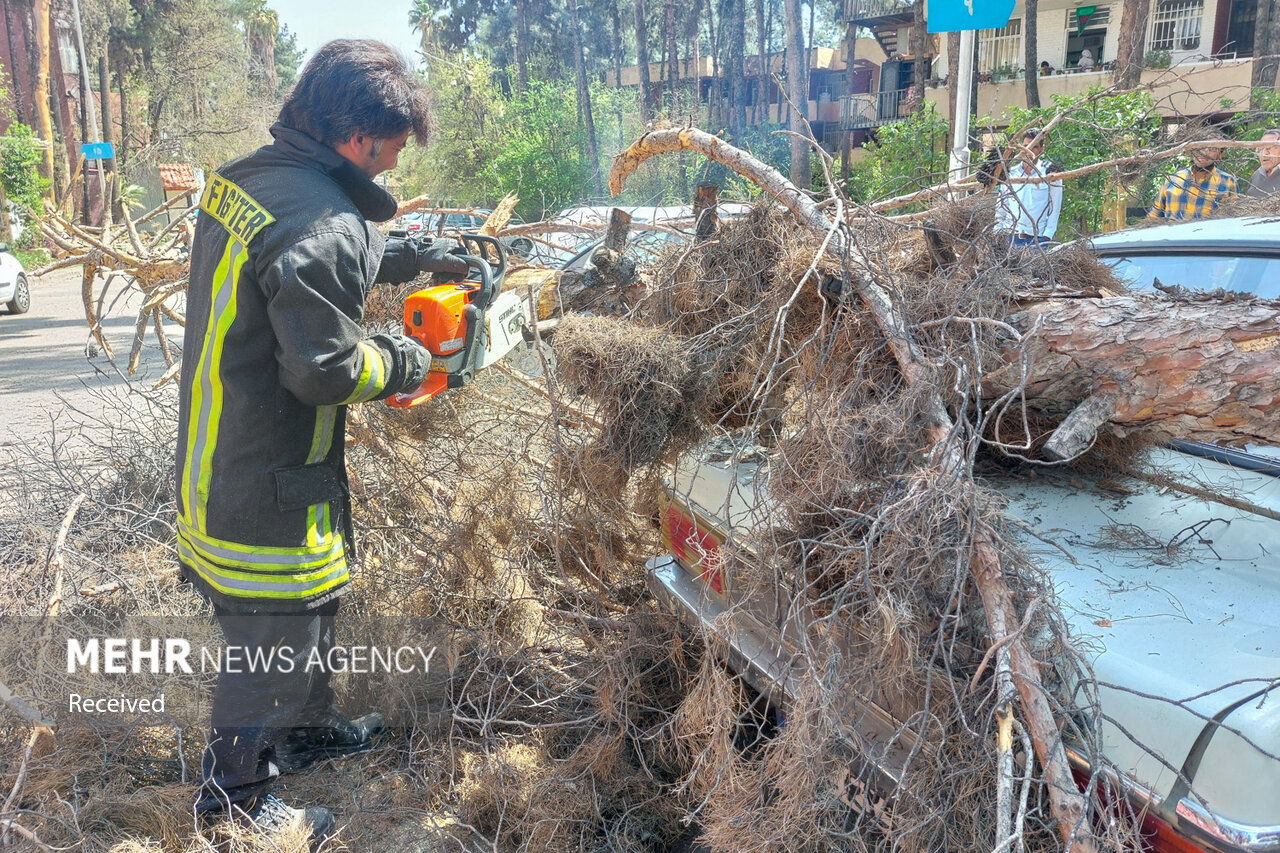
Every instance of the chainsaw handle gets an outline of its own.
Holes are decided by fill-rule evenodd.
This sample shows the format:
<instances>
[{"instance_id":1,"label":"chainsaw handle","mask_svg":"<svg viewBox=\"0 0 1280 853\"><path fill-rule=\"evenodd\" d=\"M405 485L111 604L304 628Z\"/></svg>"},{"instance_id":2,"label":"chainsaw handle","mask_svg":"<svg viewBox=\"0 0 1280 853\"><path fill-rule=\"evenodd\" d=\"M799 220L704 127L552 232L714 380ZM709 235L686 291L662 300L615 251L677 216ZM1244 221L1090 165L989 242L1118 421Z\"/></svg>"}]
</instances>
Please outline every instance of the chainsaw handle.
<instances>
[{"instance_id":1,"label":"chainsaw handle","mask_svg":"<svg viewBox=\"0 0 1280 853\"><path fill-rule=\"evenodd\" d=\"M497 258L497 263L493 271L493 276L497 282L501 282L507 270L508 264L505 248L499 240L491 236L475 233L463 233L457 237L468 254L482 257L486 259L490 257L485 247L492 247Z\"/></svg>"},{"instance_id":2,"label":"chainsaw handle","mask_svg":"<svg viewBox=\"0 0 1280 853\"><path fill-rule=\"evenodd\" d=\"M497 294L501 279L494 275L493 269L486 259L477 255L466 254L457 256L468 264L469 268L479 275L480 283L480 289L470 303L480 310L487 308Z\"/></svg>"}]
</instances>

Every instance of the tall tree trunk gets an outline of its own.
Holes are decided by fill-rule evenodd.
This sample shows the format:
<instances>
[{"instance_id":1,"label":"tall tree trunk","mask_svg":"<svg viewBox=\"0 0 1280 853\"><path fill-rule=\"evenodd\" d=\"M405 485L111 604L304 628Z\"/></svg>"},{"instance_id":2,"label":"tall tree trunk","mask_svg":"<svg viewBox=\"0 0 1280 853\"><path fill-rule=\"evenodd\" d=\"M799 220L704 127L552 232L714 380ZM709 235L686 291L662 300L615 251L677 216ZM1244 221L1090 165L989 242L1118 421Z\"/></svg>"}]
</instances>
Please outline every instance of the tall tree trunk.
<instances>
[{"instance_id":1,"label":"tall tree trunk","mask_svg":"<svg viewBox=\"0 0 1280 853\"><path fill-rule=\"evenodd\" d=\"M767 104L766 95L768 83L768 59L766 49L765 21L764 0L755 0L754 6L757 35L757 48L759 64L757 79L757 90L753 108L752 123L757 126L763 123L762 119L767 120Z\"/></svg>"},{"instance_id":2,"label":"tall tree trunk","mask_svg":"<svg viewBox=\"0 0 1280 853\"><path fill-rule=\"evenodd\" d=\"M596 197L603 197L603 186L601 181L600 164L589 87L586 73L577 0L569 2L579 109L583 118L588 144L588 153Z\"/></svg>"},{"instance_id":3,"label":"tall tree trunk","mask_svg":"<svg viewBox=\"0 0 1280 853\"><path fill-rule=\"evenodd\" d=\"M121 129L117 162L122 178L128 166L129 156L129 143L130 109L127 88L127 73L123 61L117 60L117 83L120 99L120 119Z\"/></svg>"},{"instance_id":4,"label":"tall tree trunk","mask_svg":"<svg viewBox=\"0 0 1280 853\"><path fill-rule=\"evenodd\" d=\"M647 126L653 119L651 96L651 83L649 71L649 56L645 0L634 0L634 14L639 83L641 91L640 104L642 122Z\"/></svg>"},{"instance_id":5,"label":"tall tree trunk","mask_svg":"<svg viewBox=\"0 0 1280 853\"><path fill-rule=\"evenodd\" d=\"M680 117L679 90L680 78L677 26L676 4L675 0L666 0L664 22L666 49L667 71L667 81L669 89L669 114L673 121L678 121Z\"/></svg>"},{"instance_id":6,"label":"tall tree trunk","mask_svg":"<svg viewBox=\"0 0 1280 853\"><path fill-rule=\"evenodd\" d=\"M960 34L956 32L947 33L947 46L948 68L947 72L948 86L948 111L949 125L953 132L957 118L957 97L959 81L960 55Z\"/></svg>"},{"instance_id":7,"label":"tall tree trunk","mask_svg":"<svg viewBox=\"0 0 1280 853\"><path fill-rule=\"evenodd\" d=\"M1032 109L1038 109L1040 105L1038 81L1039 77L1039 61L1037 51L1037 30L1038 0L1025 0L1025 13L1023 29L1024 47L1024 77L1027 106Z\"/></svg>"},{"instance_id":8,"label":"tall tree trunk","mask_svg":"<svg viewBox=\"0 0 1280 853\"><path fill-rule=\"evenodd\" d=\"M524 93L528 88L528 43L529 39L528 20L528 6L529 0L516 0L515 5L516 23L515 58L517 73L517 92ZM616 4L614 4L614 15L615 43L620 45L619 28ZM621 86L620 75L617 84ZM620 46L614 49L620 51Z\"/></svg>"},{"instance_id":9,"label":"tall tree trunk","mask_svg":"<svg viewBox=\"0 0 1280 853\"><path fill-rule=\"evenodd\" d=\"M51 5L50 0L34 0L32 9L37 51L37 74L34 90L34 101L37 123L37 131L41 139L50 145L44 149L40 175L54 183L54 146L61 143L54 136L50 105L50 82L49 77L50 53L50 23ZM54 200L51 188L48 198Z\"/></svg>"},{"instance_id":10,"label":"tall tree trunk","mask_svg":"<svg viewBox=\"0 0 1280 853\"><path fill-rule=\"evenodd\" d=\"M1131 89L1139 86L1144 62L1144 44L1151 0L1124 0L1121 17L1116 59L1115 84L1122 89ZM1265 0L1260 5L1265 5L1271 0Z\"/></svg>"},{"instance_id":11,"label":"tall tree trunk","mask_svg":"<svg viewBox=\"0 0 1280 853\"><path fill-rule=\"evenodd\" d=\"M800 0L784 0L786 35L786 74L790 99L792 103L788 127L797 134L804 132L805 128L802 120L806 118L808 81L804 73L804 51ZM809 144L805 139L794 134L791 138L791 158L790 177L793 184L807 192L812 184Z\"/></svg>"},{"instance_id":12,"label":"tall tree trunk","mask_svg":"<svg viewBox=\"0 0 1280 853\"><path fill-rule=\"evenodd\" d=\"M623 124L623 111L621 94L622 88L621 78L624 61L624 47L622 35L621 15L619 9L618 0L609 0L613 40L611 45L613 57L615 88L619 96L617 100L616 120L618 127L618 140L619 150L625 149L626 145Z\"/></svg>"},{"instance_id":13,"label":"tall tree trunk","mask_svg":"<svg viewBox=\"0 0 1280 853\"><path fill-rule=\"evenodd\" d=\"M27 124L24 96L26 89L22 84L21 79L18 75L20 62L15 61L18 55L15 43L13 23L10 16L9 0L2 0L0 6L2 10L10 57L13 62L13 67L8 68L13 85L14 116L18 122L23 124ZM5 228L9 227L7 217L0 217L4 222Z\"/></svg>"},{"instance_id":14,"label":"tall tree trunk","mask_svg":"<svg viewBox=\"0 0 1280 853\"><path fill-rule=\"evenodd\" d=\"M728 73L730 85L730 123L733 138L738 145L742 145L746 124L746 77L744 63L744 53L746 42L745 19L745 0L727 0L729 17L728 24Z\"/></svg>"},{"instance_id":15,"label":"tall tree trunk","mask_svg":"<svg viewBox=\"0 0 1280 853\"><path fill-rule=\"evenodd\" d=\"M103 141L114 145L114 132L110 101L108 46L104 41L102 48L103 52L98 59L99 87L101 114L102 137ZM114 157L99 164L105 171L106 182L105 187L110 197L103 200L104 222L108 226L112 223L113 211L119 210L119 182L115 174L118 167L118 162Z\"/></svg>"},{"instance_id":16,"label":"tall tree trunk","mask_svg":"<svg viewBox=\"0 0 1280 853\"><path fill-rule=\"evenodd\" d=\"M712 77L708 94L708 113L707 126L709 130L715 130L723 126L720 115L721 94L723 87L720 60L720 54L721 36L723 32L723 15L720 27L716 27L716 0L707 0L707 21L709 36L709 41L712 63Z\"/></svg>"},{"instance_id":17,"label":"tall tree trunk","mask_svg":"<svg viewBox=\"0 0 1280 853\"><path fill-rule=\"evenodd\" d=\"M1253 57L1252 88L1253 92L1274 91L1278 83L1277 77L1280 70L1280 2L1276 0L1259 0L1255 28ZM1255 108L1261 107L1256 98L1250 98Z\"/></svg>"},{"instance_id":18,"label":"tall tree trunk","mask_svg":"<svg viewBox=\"0 0 1280 853\"><path fill-rule=\"evenodd\" d=\"M913 23L909 38L909 50L913 58L913 71L911 88L908 94L908 102L915 105L915 109L923 109L926 74L926 64L925 55L928 36L926 31L925 4L922 0L917 0L913 7Z\"/></svg>"},{"instance_id":19,"label":"tall tree trunk","mask_svg":"<svg viewBox=\"0 0 1280 853\"><path fill-rule=\"evenodd\" d=\"M691 117L697 117L701 100L701 58L700 36L701 14L701 0L693 0L691 7L687 10L684 37L687 44L686 55L691 57L692 63L691 81L692 85L691 103L689 111Z\"/></svg>"}]
</instances>

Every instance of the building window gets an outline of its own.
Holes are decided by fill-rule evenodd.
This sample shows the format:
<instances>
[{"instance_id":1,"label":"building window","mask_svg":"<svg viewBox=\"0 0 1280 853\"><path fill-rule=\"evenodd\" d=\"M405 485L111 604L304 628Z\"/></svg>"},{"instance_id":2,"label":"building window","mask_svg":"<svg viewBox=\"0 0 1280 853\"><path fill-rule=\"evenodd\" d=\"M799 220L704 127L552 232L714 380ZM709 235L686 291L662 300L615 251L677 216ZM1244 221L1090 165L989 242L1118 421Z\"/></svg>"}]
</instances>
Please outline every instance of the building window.
<instances>
[{"instance_id":1,"label":"building window","mask_svg":"<svg viewBox=\"0 0 1280 853\"><path fill-rule=\"evenodd\" d=\"M1069 70L1078 70L1083 68L1080 63L1085 50L1089 51L1093 67L1114 58L1102 56L1110 18L1111 6L1091 6L1069 10L1067 21L1067 42L1065 62L1065 68ZM1086 10L1088 14L1080 15L1081 10Z\"/></svg>"},{"instance_id":2,"label":"building window","mask_svg":"<svg viewBox=\"0 0 1280 853\"><path fill-rule=\"evenodd\" d=\"M1160 0L1153 10L1149 50L1196 50L1200 47L1202 25L1204 14L1204 0Z\"/></svg>"},{"instance_id":3,"label":"building window","mask_svg":"<svg viewBox=\"0 0 1280 853\"><path fill-rule=\"evenodd\" d=\"M991 73L1012 71L1020 67L1023 59L1022 26L1022 19L1014 18L1002 29L979 31L979 47L978 68L980 72Z\"/></svg>"}]
</instances>

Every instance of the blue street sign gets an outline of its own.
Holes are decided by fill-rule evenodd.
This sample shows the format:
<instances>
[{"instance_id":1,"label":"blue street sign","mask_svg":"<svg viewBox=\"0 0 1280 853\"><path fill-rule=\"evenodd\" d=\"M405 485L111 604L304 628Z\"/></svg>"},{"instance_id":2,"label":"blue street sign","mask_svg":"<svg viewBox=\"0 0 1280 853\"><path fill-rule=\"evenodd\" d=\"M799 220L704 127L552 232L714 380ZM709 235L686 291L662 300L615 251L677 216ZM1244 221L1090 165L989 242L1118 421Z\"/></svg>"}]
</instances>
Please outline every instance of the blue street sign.
<instances>
[{"instance_id":1,"label":"blue street sign","mask_svg":"<svg viewBox=\"0 0 1280 853\"><path fill-rule=\"evenodd\" d=\"M932 33L942 33L984 29L1000 29L1007 25L1014 9L1015 0L929 0L927 15L927 32Z\"/></svg>"},{"instance_id":2,"label":"blue street sign","mask_svg":"<svg viewBox=\"0 0 1280 853\"><path fill-rule=\"evenodd\" d=\"M82 153L86 160L93 160L114 159L114 153L113 145L109 142L98 142L96 143L88 143L82 144L81 149Z\"/></svg>"}]
</instances>

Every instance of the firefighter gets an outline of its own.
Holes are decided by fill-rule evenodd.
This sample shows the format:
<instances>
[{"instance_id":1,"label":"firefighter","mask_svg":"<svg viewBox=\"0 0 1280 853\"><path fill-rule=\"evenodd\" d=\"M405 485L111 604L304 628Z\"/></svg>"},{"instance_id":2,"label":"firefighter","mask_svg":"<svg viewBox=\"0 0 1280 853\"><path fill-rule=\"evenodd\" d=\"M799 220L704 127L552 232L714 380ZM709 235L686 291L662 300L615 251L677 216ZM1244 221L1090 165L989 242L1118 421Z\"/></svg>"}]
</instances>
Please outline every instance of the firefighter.
<instances>
[{"instance_id":1,"label":"firefighter","mask_svg":"<svg viewBox=\"0 0 1280 853\"><path fill-rule=\"evenodd\" d=\"M367 292L376 281L408 281L423 269L465 274L466 264L436 247L424 252L414 243L386 240L373 224L393 218L398 204L372 178L393 167L410 134L425 143L430 125L425 85L400 54L378 41L338 40L323 46L308 63L271 129L274 142L222 166L206 180L194 237L181 377L177 462L179 555L185 577L209 598L229 648L275 653L267 667L224 669L217 678L197 812L230 817L265 835L302 829L320 840L335 824L324 807L293 808L271 792L278 775L323 758L364 751L383 722L376 713L351 721L335 707L328 671L305 664L333 648L337 604L349 585L354 543L343 453L346 406L417 388L429 368L429 353L411 338L388 334L365 336L360 326Z\"/></svg>"}]
</instances>

